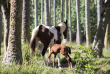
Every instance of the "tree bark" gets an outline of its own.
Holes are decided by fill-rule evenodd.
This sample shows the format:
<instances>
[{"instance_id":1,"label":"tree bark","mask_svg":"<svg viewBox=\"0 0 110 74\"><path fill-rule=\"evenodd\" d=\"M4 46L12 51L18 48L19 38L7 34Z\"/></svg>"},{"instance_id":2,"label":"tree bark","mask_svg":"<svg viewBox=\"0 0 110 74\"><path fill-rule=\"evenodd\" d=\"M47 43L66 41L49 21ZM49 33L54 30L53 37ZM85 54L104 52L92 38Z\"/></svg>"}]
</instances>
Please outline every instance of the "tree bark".
<instances>
[{"instance_id":1,"label":"tree bark","mask_svg":"<svg viewBox=\"0 0 110 74\"><path fill-rule=\"evenodd\" d=\"M1 49L2 37L3 33L2 35L2 16L0 12L0 56L1 54Z\"/></svg>"},{"instance_id":2,"label":"tree bark","mask_svg":"<svg viewBox=\"0 0 110 74\"><path fill-rule=\"evenodd\" d=\"M10 25L9 38L7 52L6 51L5 55L3 59L3 63L10 65L15 64L20 64L21 66L23 59L22 59L21 44L21 31L22 17L22 0L11 0L10 16Z\"/></svg>"},{"instance_id":3,"label":"tree bark","mask_svg":"<svg viewBox=\"0 0 110 74\"><path fill-rule=\"evenodd\" d=\"M80 0L76 0L76 8L77 20L77 29L76 38L76 42L79 44L77 45L81 45L81 32L80 19Z\"/></svg>"},{"instance_id":4,"label":"tree bark","mask_svg":"<svg viewBox=\"0 0 110 74\"><path fill-rule=\"evenodd\" d=\"M38 0L35 0L35 27L37 27L38 23Z\"/></svg>"},{"instance_id":5,"label":"tree bark","mask_svg":"<svg viewBox=\"0 0 110 74\"><path fill-rule=\"evenodd\" d=\"M93 50L97 52L100 58L101 57L103 56L102 52L103 54L103 50L102 50L104 46L104 38L107 25L110 25L110 19L109 21L110 15L110 0L105 1L107 2L102 1L102 6L101 19L96 33L93 44Z\"/></svg>"},{"instance_id":6,"label":"tree bark","mask_svg":"<svg viewBox=\"0 0 110 74\"><path fill-rule=\"evenodd\" d=\"M49 25L51 25L51 0L49 0Z\"/></svg>"},{"instance_id":7,"label":"tree bark","mask_svg":"<svg viewBox=\"0 0 110 74\"><path fill-rule=\"evenodd\" d=\"M71 0L69 0L69 41L72 41L72 39L71 36L72 38L71 33Z\"/></svg>"},{"instance_id":8,"label":"tree bark","mask_svg":"<svg viewBox=\"0 0 110 74\"><path fill-rule=\"evenodd\" d=\"M43 6L44 0L41 0L41 24L43 24Z\"/></svg>"},{"instance_id":9,"label":"tree bark","mask_svg":"<svg viewBox=\"0 0 110 74\"><path fill-rule=\"evenodd\" d=\"M101 13L101 0L97 0L97 28L99 26Z\"/></svg>"},{"instance_id":10,"label":"tree bark","mask_svg":"<svg viewBox=\"0 0 110 74\"><path fill-rule=\"evenodd\" d=\"M65 20L68 19L68 0L65 0Z\"/></svg>"},{"instance_id":11,"label":"tree bark","mask_svg":"<svg viewBox=\"0 0 110 74\"><path fill-rule=\"evenodd\" d=\"M1 10L3 15L4 21L4 52L8 51L7 50L8 42L9 32L9 28L10 22L9 24L10 20L10 4L6 1L8 0L1 0Z\"/></svg>"},{"instance_id":12,"label":"tree bark","mask_svg":"<svg viewBox=\"0 0 110 74\"><path fill-rule=\"evenodd\" d=\"M22 19L22 42L23 44L27 42L30 43L30 0L26 1L28 0L23 0L23 9L22 16L23 14Z\"/></svg>"},{"instance_id":13,"label":"tree bark","mask_svg":"<svg viewBox=\"0 0 110 74\"><path fill-rule=\"evenodd\" d=\"M86 31L86 44L88 48L90 44L90 0L85 0L85 19Z\"/></svg>"},{"instance_id":14,"label":"tree bark","mask_svg":"<svg viewBox=\"0 0 110 74\"><path fill-rule=\"evenodd\" d=\"M68 0L65 0L65 20L68 20ZM63 39L64 43L67 42L68 35L66 39Z\"/></svg>"},{"instance_id":15,"label":"tree bark","mask_svg":"<svg viewBox=\"0 0 110 74\"><path fill-rule=\"evenodd\" d=\"M45 25L49 25L49 6L48 3L49 5L48 0L45 0Z\"/></svg>"},{"instance_id":16,"label":"tree bark","mask_svg":"<svg viewBox=\"0 0 110 74\"><path fill-rule=\"evenodd\" d=\"M63 6L64 4L64 0L61 0L61 22L63 22L63 14L64 10Z\"/></svg>"},{"instance_id":17,"label":"tree bark","mask_svg":"<svg viewBox=\"0 0 110 74\"><path fill-rule=\"evenodd\" d=\"M54 26L56 26L56 0L54 0Z\"/></svg>"},{"instance_id":18,"label":"tree bark","mask_svg":"<svg viewBox=\"0 0 110 74\"><path fill-rule=\"evenodd\" d=\"M110 25L108 24L107 24L105 36L104 45L105 49L110 50Z\"/></svg>"}]
</instances>

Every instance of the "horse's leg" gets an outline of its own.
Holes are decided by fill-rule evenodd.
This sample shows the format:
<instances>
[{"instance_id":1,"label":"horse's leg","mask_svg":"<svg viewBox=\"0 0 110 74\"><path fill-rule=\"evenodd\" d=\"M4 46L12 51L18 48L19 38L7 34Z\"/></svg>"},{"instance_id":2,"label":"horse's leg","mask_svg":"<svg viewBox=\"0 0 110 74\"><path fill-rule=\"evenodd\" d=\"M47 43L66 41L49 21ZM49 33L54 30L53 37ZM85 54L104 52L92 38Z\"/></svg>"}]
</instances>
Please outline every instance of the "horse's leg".
<instances>
[{"instance_id":1,"label":"horse's leg","mask_svg":"<svg viewBox=\"0 0 110 74\"><path fill-rule=\"evenodd\" d=\"M70 67L70 59L68 55L66 54L64 55L67 60L68 64L68 67Z\"/></svg>"},{"instance_id":2,"label":"horse's leg","mask_svg":"<svg viewBox=\"0 0 110 74\"><path fill-rule=\"evenodd\" d=\"M51 48L49 46L49 55L51 52ZM49 61L50 63L51 60L51 56L50 54Z\"/></svg>"},{"instance_id":3,"label":"horse's leg","mask_svg":"<svg viewBox=\"0 0 110 74\"><path fill-rule=\"evenodd\" d=\"M70 68L72 68L72 61L69 55L68 56L69 58Z\"/></svg>"},{"instance_id":4,"label":"horse's leg","mask_svg":"<svg viewBox=\"0 0 110 74\"><path fill-rule=\"evenodd\" d=\"M55 62L56 54L54 54L53 65L54 68L55 66Z\"/></svg>"},{"instance_id":5,"label":"horse's leg","mask_svg":"<svg viewBox=\"0 0 110 74\"><path fill-rule=\"evenodd\" d=\"M58 58L58 67L61 68L60 59L60 53L57 54L58 56L57 60Z\"/></svg>"},{"instance_id":6,"label":"horse's leg","mask_svg":"<svg viewBox=\"0 0 110 74\"><path fill-rule=\"evenodd\" d=\"M46 65L45 54L45 53L47 49L47 47L45 45L42 52L42 54L44 61L45 66Z\"/></svg>"},{"instance_id":7,"label":"horse's leg","mask_svg":"<svg viewBox=\"0 0 110 74\"><path fill-rule=\"evenodd\" d=\"M51 51L48 57L48 65L50 63L50 59L49 59L53 52Z\"/></svg>"}]
</instances>

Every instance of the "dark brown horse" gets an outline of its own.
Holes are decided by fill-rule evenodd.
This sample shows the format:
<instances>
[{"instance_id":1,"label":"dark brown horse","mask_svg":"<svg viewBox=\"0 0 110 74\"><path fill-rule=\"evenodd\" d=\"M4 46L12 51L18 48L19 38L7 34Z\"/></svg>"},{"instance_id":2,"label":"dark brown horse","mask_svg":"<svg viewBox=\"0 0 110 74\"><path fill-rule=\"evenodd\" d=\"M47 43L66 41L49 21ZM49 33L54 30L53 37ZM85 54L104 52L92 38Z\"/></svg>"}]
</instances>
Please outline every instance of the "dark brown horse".
<instances>
[{"instance_id":1,"label":"dark brown horse","mask_svg":"<svg viewBox=\"0 0 110 74\"><path fill-rule=\"evenodd\" d=\"M71 59L69 55L70 54L71 54L71 50L70 47L63 45L58 44L54 44L51 49L51 51L48 57L49 60L49 57L53 54L54 54L53 65L54 68L55 64L55 59L57 54L60 53L63 55L64 55L68 62L68 65L71 69L72 67L72 63ZM68 53L69 53L69 54L68 54Z\"/></svg>"},{"instance_id":2,"label":"dark brown horse","mask_svg":"<svg viewBox=\"0 0 110 74\"><path fill-rule=\"evenodd\" d=\"M42 55L45 63L45 56L44 58L45 54L45 53L48 47L50 47L51 48L54 44L54 40L55 42L55 43L60 44L61 44L61 35L64 35L64 38L67 38L67 28L68 30L67 19L66 22L62 22L59 24L57 25L59 26L53 27L55 26L51 27L43 25L40 25L35 28L32 32L32 38L31 36L30 47L33 54L35 52L35 48L37 44L38 41L42 41L41 42L44 46L42 53ZM60 68L60 54L58 54L58 65Z\"/></svg>"}]
</instances>

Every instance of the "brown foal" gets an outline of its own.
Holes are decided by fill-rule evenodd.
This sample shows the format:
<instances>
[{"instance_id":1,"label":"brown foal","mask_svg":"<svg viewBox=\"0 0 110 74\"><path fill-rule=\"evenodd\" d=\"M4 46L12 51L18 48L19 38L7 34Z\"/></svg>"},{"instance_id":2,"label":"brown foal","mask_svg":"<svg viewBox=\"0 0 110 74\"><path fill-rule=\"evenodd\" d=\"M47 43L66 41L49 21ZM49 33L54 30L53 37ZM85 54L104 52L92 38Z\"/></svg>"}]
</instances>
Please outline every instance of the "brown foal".
<instances>
[{"instance_id":1,"label":"brown foal","mask_svg":"<svg viewBox=\"0 0 110 74\"><path fill-rule=\"evenodd\" d=\"M66 60L67 58L68 65L71 69L72 67L72 63L71 59L69 55L70 54L71 54L71 50L70 47L63 45L59 44L55 44L51 47L51 51L48 57L48 60L52 53L54 54L53 65L54 68L55 64L55 59L57 54L60 53L65 56ZM69 54L68 54L68 53L69 53Z\"/></svg>"}]
</instances>

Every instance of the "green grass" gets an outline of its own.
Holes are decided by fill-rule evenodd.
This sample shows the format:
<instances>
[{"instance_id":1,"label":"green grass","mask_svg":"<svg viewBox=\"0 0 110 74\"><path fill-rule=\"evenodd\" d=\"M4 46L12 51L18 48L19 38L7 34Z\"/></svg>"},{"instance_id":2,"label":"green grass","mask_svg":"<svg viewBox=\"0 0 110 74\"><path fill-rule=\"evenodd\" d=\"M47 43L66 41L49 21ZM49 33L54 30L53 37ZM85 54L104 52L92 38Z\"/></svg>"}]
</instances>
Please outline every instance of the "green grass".
<instances>
[{"instance_id":1,"label":"green grass","mask_svg":"<svg viewBox=\"0 0 110 74\"><path fill-rule=\"evenodd\" d=\"M2 62L2 60L4 55L3 46L3 42L2 45L2 55L0 57L0 74L76 74L81 73L88 74L86 73L91 74L109 74L110 70L110 51L106 50L103 51L103 53L104 57L100 58L95 58L91 59L91 61L86 65L87 69L85 68L86 69L79 67L81 68L76 67L75 64L76 60L74 59L75 53L79 51L79 47L76 43L69 42L65 43L61 43L67 45L71 47L72 53L70 56L72 59L73 64L73 68L68 68L67 62L65 58L63 58L65 57L61 55L61 63L63 67L63 68L60 69L56 67L55 68L54 68L50 66L48 67L44 65L43 60L41 53L42 51L37 49L36 47L36 51L33 57L32 55L31 57L30 52L29 44L24 44L22 47L23 62L22 66L16 65L9 66L5 66ZM81 48L83 50L87 50L86 45L87 44L83 44ZM46 55L45 59L46 57L46 61L48 56L48 51L47 51ZM56 65L57 67L57 57L56 59ZM51 59L53 60L53 54ZM86 61L85 59L84 63ZM81 56L83 56L82 54ZM91 49L91 46L90 47Z\"/></svg>"}]
</instances>

